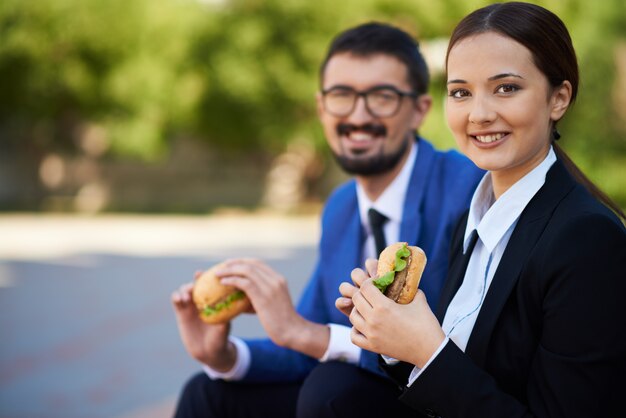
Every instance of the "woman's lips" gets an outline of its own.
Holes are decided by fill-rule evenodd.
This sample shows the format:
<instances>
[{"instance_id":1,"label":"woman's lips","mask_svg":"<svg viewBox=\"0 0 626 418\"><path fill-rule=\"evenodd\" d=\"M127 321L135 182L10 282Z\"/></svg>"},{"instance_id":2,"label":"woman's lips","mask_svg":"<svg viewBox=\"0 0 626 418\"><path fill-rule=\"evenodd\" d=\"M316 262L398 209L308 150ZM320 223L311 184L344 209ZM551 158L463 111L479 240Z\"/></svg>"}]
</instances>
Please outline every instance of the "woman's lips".
<instances>
[{"instance_id":1,"label":"woman's lips","mask_svg":"<svg viewBox=\"0 0 626 418\"><path fill-rule=\"evenodd\" d=\"M506 140L509 136L509 132L498 132L500 133L495 133L476 135L470 135L470 137L475 144L481 148L491 148L497 146Z\"/></svg>"}]
</instances>

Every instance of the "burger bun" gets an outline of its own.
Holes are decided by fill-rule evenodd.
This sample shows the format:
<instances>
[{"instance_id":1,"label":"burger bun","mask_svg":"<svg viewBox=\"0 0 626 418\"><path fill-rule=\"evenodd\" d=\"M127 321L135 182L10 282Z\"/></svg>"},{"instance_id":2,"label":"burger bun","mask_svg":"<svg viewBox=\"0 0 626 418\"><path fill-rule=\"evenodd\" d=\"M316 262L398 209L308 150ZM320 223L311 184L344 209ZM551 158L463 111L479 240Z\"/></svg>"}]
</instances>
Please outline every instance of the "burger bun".
<instances>
[{"instance_id":1,"label":"burger bun","mask_svg":"<svg viewBox=\"0 0 626 418\"><path fill-rule=\"evenodd\" d=\"M199 312L199 317L205 322L211 324L225 323L241 313L250 309L251 305L248 296L228 302L221 310L208 315L203 312L207 306L213 306L220 302L225 300L231 295L239 291L236 287L221 284L219 277L215 275L215 271L223 267L224 263L219 263L200 275L196 280L192 292L192 299Z\"/></svg>"}]
</instances>

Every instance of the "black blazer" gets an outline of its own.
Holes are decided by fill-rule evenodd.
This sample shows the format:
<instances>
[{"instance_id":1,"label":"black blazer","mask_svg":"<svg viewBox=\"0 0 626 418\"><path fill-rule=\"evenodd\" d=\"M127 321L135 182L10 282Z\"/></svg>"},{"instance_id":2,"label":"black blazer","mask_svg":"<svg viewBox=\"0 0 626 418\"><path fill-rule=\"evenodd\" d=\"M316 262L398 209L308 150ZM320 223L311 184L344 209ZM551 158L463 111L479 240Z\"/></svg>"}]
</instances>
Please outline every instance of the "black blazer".
<instances>
[{"instance_id":1,"label":"black blazer","mask_svg":"<svg viewBox=\"0 0 626 418\"><path fill-rule=\"evenodd\" d=\"M622 400L626 392L626 231L619 219L575 181L558 159L548 172L545 183L522 213L500 262L468 342L465 354L451 340L416 381L399 397L402 401L429 416L454 417L597 417L626 416L626 405ZM451 251L451 266L439 305L438 316L441 322L450 302L462 282L468 259L462 255L462 242L467 218L465 215L456 230ZM385 367L397 381L405 386L411 367L401 364L394 367Z\"/></svg>"}]
</instances>

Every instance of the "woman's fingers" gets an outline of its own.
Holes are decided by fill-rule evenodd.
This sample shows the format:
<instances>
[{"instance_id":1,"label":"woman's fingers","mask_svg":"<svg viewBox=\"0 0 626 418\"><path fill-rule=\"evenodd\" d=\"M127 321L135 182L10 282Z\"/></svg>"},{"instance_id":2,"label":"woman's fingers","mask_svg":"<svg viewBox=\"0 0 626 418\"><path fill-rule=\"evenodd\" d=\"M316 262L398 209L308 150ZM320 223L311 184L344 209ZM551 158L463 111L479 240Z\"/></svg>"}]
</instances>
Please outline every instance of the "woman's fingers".
<instances>
[{"instance_id":1,"label":"woman's fingers","mask_svg":"<svg viewBox=\"0 0 626 418\"><path fill-rule=\"evenodd\" d=\"M356 287L360 287L363 282L369 278L368 274L363 270L359 268L356 268L352 270L351 274L351 278Z\"/></svg>"},{"instance_id":2,"label":"woman's fingers","mask_svg":"<svg viewBox=\"0 0 626 418\"><path fill-rule=\"evenodd\" d=\"M364 334L361 333L357 328L353 326L351 330L350 335L352 343L363 349L368 349L369 347L368 341Z\"/></svg>"},{"instance_id":3,"label":"woman's fingers","mask_svg":"<svg viewBox=\"0 0 626 418\"><path fill-rule=\"evenodd\" d=\"M339 287L339 291L342 296L346 298L352 298L355 293L358 292L358 288L346 282L342 282Z\"/></svg>"},{"instance_id":4,"label":"woman's fingers","mask_svg":"<svg viewBox=\"0 0 626 418\"><path fill-rule=\"evenodd\" d=\"M378 260L376 259L367 259L365 263L365 266L368 273L370 277L377 277L377 272Z\"/></svg>"},{"instance_id":5,"label":"woman's fingers","mask_svg":"<svg viewBox=\"0 0 626 418\"><path fill-rule=\"evenodd\" d=\"M362 292L358 291L353 295L352 299L355 309L359 311L360 314L367 318L372 310L373 308L369 301L363 296Z\"/></svg>"}]
</instances>

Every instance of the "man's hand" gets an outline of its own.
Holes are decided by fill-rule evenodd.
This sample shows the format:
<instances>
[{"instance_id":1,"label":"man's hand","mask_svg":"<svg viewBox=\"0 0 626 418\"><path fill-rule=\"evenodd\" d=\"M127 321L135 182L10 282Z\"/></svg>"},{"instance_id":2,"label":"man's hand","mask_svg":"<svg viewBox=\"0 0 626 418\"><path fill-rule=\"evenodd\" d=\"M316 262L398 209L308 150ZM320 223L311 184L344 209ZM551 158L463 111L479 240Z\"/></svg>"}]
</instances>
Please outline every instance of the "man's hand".
<instances>
[{"instance_id":1,"label":"man's hand","mask_svg":"<svg viewBox=\"0 0 626 418\"><path fill-rule=\"evenodd\" d=\"M305 319L296 312L289 293L286 279L262 261L255 259L236 259L226 261L223 267L214 273L221 278L222 284L237 287L246 293L263 327L271 340L278 345L295 350L319 359L327 349L330 336L329 330L327 326L314 323Z\"/></svg>"},{"instance_id":2,"label":"man's hand","mask_svg":"<svg viewBox=\"0 0 626 418\"><path fill-rule=\"evenodd\" d=\"M228 338L230 327L230 323L211 325L205 323L199 318L198 311L191 297L193 283L187 283L172 293L171 299L175 312L179 331L183 344L190 355L197 360L220 372L226 372L234 366L236 358L236 351L233 345L228 343ZM195 273L195 280L199 277L201 272Z\"/></svg>"}]
</instances>

